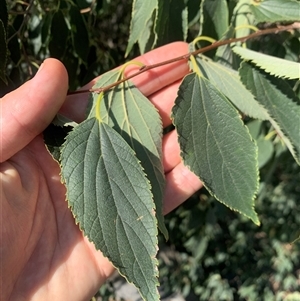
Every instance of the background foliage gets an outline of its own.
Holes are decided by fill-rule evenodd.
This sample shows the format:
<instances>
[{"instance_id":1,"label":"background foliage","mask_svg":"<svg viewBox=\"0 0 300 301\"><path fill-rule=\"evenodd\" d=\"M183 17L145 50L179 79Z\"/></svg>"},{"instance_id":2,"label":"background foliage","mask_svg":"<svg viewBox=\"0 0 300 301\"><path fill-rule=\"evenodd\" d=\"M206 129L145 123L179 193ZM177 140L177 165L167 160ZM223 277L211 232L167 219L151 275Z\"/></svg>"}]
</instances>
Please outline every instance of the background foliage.
<instances>
[{"instance_id":1,"label":"background foliage","mask_svg":"<svg viewBox=\"0 0 300 301\"><path fill-rule=\"evenodd\" d=\"M300 169L279 141L273 141L272 146L262 139L269 131L269 125L264 122L258 122L248 119L248 124L251 133L263 146L260 150L260 163L261 171L260 188L256 204L256 209L261 223L260 227L216 202L204 189L195 195L182 206L167 216L166 221L170 239L166 242L162 236L160 240L160 281L163 285L165 295L178 290L189 300L300 300L299 290L300 286L300 253L299 242L292 243L299 235L300 222L299 195ZM104 0L100 1L72 0L7 1L8 20L3 13L6 9L5 1L0 0L0 63L0 96L15 88L33 76L44 59L49 56L58 58L64 63L68 71L70 91L80 87L99 74L103 73L123 63L128 44L132 2L124 0ZM162 19L158 26L158 37L153 36L150 44L142 41L137 44L133 44L128 59L139 54L140 50L148 50L154 45L159 46L171 41L186 39L189 43L199 32L217 39L222 37L222 28L216 27L210 22L214 10L213 1L202 1L201 7L203 16L199 24L199 14L200 0L180 1L171 0L166 2L162 10L169 15L169 22ZM292 35L286 33L262 37L251 42L251 48L264 53L299 62L299 32ZM235 5L244 1L219 1L226 5L222 9L228 9L228 19L220 20L226 24L232 15ZM101 294L103 299L108 299L112 293L108 287L102 287ZM226 52L224 47L217 53L221 60ZM261 28L269 27L269 22L259 24ZM206 55L213 57L217 51L212 51ZM7 36L3 34L3 28L7 29ZM148 25L151 31L151 19ZM204 47L207 42L200 42ZM296 90L299 97L299 86Z\"/></svg>"},{"instance_id":2,"label":"background foliage","mask_svg":"<svg viewBox=\"0 0 300 301\"><path fill-rule=\"evenodd\" d=\"M108 0L98 1L87 1L83 0L73 1L56 0L26 1L7 0L8 18L7 22L8 34L7 38L9 55L7 63L6 76L9 86L4 85L3 78L0 82L0 90L2 95L32 77L36 72L38 67L46 57L53 57L62 61L68 70L70 90L74 90L88 82L96 76L109 70L113 67L122 64L129 34L128 29L130 20L131 2L123 0L113 1ZM5 0L1 0L0 12L4 11ZM1 61L4 61L4 53L1 52ZM131 56L136 55L133 51Z\"/></svg>"}]
</instances>

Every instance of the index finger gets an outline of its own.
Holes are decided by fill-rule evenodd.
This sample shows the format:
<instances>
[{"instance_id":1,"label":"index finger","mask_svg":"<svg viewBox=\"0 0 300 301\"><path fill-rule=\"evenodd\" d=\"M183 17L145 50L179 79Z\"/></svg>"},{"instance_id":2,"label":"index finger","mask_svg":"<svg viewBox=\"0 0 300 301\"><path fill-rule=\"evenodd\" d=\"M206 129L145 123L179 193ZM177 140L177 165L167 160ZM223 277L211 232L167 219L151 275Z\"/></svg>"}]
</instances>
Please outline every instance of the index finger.
<instances>
[{"instance_id":1,"label":"index finger","mask_svg":"<svg viewBox=\"0 0 300 301\"><path fill-rule=\"evenodd\" d=\"M145 96L148 96L171 84L185 76L189 70L186 58L182 60L158 67L147 71L131 79L131 80ZM151 65L184 55L188 53L188 45L183 42L174 42L151 51L134 59L134 60L142 63L147 66ZM77 122L81 122L85 117L87 102L89 93L84 93L80 94L76 94L68 96L60 111L65 116ZM129 65L125 71L125 75L128 76L138 71L138 66ZM91 88L99 78L98 76L88 84L80 89L86 90Z\"/></svg>"}]
</instances>

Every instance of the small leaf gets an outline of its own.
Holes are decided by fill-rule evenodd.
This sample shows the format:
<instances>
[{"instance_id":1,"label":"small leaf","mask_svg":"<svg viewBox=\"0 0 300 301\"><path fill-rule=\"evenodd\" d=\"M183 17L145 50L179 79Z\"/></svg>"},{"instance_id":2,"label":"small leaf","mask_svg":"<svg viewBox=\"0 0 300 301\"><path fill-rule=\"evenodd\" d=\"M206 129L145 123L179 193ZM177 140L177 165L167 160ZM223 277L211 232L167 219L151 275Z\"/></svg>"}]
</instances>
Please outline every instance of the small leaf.
<instances>
[{"instance_id":1,"label":"small leaf","mask_svg":"<svg viewBox=\"0 0 300 301\"><path fill-rule=\"evenodd\" d=\"M84 61L88 60L87 59L89 48L89 38L87 29L82 15L78 9L72 6L69 13L70 13L70 18L72 29L71 34L72 32L72 39L74 47L75 50L77 55Z\"/></svg>"},{"instance_id":2,"label":"small leaf","mask_svg":"<svg viewBox=\"0 0 300 301\"><path fill-rule=\"evenodd\" d=\"M181 155L185 163L201 180L210 193L218 200L230 208L243 214L252 219L254 223L259 224L258 218L254 210L254 198L258 188L257 148L250 135L248 130L241 120L239 114L228 101L226 97L217 90L215 86L206 79L193 73L185 77L180 87L173 111L173 115L174 123L178 133L178 139L181 151Z\"/></svg>"},{"instance_id":3,"label":"small leaf","mask_svg":"<svg viewBox=\"0 0 300 301\"><path fill-rule=\"evenodd\" d=\"M252 120L246 124L250 133L251 137L256 140L260 135L262 129L262 125L263 121L255 119L256 120Z\"/></svg>"},{"instance_id":4,"label":"small leaf","mask_svg":"<svg viewBox=\"0 0 300 301\"><path fill-rule=\"evenodd\" d=\"M49 49L51 56L60 59L63 57L66 51L67 40L69 35L69 29L67 25L63 14L61 10L58 10L53 16L51 26L51 39L49 43Z\"/></svg>"},{"instance_id":5,"label":"small leaf","mask_svg":"<svg viewBox=\"0 0 300 301\"><path fill-rule=\"evenodd\" d=\"M50 36L50 32L52 19L52 14L48 13L44 16L41 30L41 43L46 46L46 42L47 43Z\"/></svg>"},{"instance_id":6,"label":"small leaf","mask_svg":"<svg viewBox=\"0 0 300 301\"><path fill-rule=\"evenodd\" d=\"M115 129L127 142L133 149L138 157L153 188L152 192L156 206L156 213L159 228L166 238L169 237L164 223L163 210L163 206L162 202L164 193L165 182L163 165L162 164L162 124L160 116L157 110L145 96L130 82L127 81L114 89L105 93L104 98L101 102L100 109L100 113L101 119ZM119 71L117 70L104 74L94 87L102 87L118 80ZM95 109L95 104L99 95L95 93L93 101L94 106L89 116L97 116Z\"/></svg>"},{"instance_id":7,"label":"small leaf","mask_svg":"<svg viewBox=\"0 0 300 301\"><path fill-rule=\"evenodd\" d=\"M270 159L271 159L274 154L274 147L273 143L270 139L266 139L266 137L262 132L261 134L262 128L262 124L264 123L260 120L253 120L249 122L248 121L247 126L252 137L255 140L258 147L258 165L260 170Z\"/></svg>"},{"instance_id":8,"label":"small leaf","mask_svg":"<svg viewBox=\"0 0 300 301\"><path fill-rule=\"evenodd\" d=\"M251 31L251 29L246 25L254 25L256 21L252 12L249 6L252 0L239 0L236 5L233 11L233 13L231 21L231 26L234 28L238 28L235 33L235 37L237 38L249 35Z\"/></svg>"},{"instance_id":9,"label":"small leaf","mask_svg":"<svg viewBox=\"0 0 300 301\"><path fill-rule=\"evenodd\" d=\"M207 35L212 37L216 39L220 39L226 31L229 24L229 15L227 1L225 0L217 0L219 1L211 0L205 0L201 2L201 12L202 16L201 19L205 22L201 22L200 30L199 35Z\"/></svg>"},{"instance_id":10,"label":"small leaf","mask_svg":"<svg viewBox=\"0 0 300 301\"><path fill-rule=\"evenodd\" d=\"M156 14L156 10L155 10L145 26L146 29L143 35L141 35L138 41L138 45L139 47L140 53L144 53L153 49L157 41L157 36L155 32L155 26Z\"/></svg>"},{"instance_id":11,"label":"small leaf","mask_svg":"<svg viewBox=\"0 0 300 301\"><path fill-rule=\"evenodd\" d=\"M235 46L232 50L241 57L245 60L250 61L259 67L272 75L285 78L292 79L299 79L300 73L300 65L299 63L283 59L268 55L264 54L248 49L241 47Z\"/></svg>"},{"instance_id":12,"label":"small leaf","mask_svg":"<svg viewBox=\"0 0 300 301\"><path fill-rule=\"evenodd\" d=\"M299 1L289 0L259 0L261 1L254 0L250 1L252 2L250 8L254 15L257 22L267 22L288 21L299 21L300 3Z\"/></svg>"},{"instance_id":13,"label":"small leaf","mask_svg":"<svg viewBox=\"0 0 300 301\"><path fill-rule=\"evenodd\" d=\"M149 37L152 36L151 30L153 27L150 21L151 21L155 12L158 8L158 0L146 0L148 1L140 0L134 0L132 6L132 15L130 27L130 34L126 51L125 56L129 56L128 55L132 48L135 43L142 39L145 35ZM140 47L140 52L142 53L146 50ZM145 42L142 44L146 44Z\"/></svg>"},{"instance_id":14,"label":"small leaf","mask_svg":"<svg viewBox=\"0 0 300 301\"><path fill-rule=\"evenodd\" d=\"M266 139L261 135L256 141L258 148L258 162L259 168L262 168L272 157L274 153L274 149L273 144L271 141Z\"/></svg>"},{"instance_id":15,"label":"small leaf","mask_svg":"<svg viewBox=\"0 0 300 301\"><path fill-rule=\"evenodd\" d=\"M10 58L14 63L17 66L21 58L21 52L20 41L17 34L16 33L15 29L11 26L8 26L8 36L9 41L7 47L8 45L8 50L10 54Z\"/></svg>"},{"instance_id":16,"label":"small leaf","mask_svg":"<svg viewBox=\"0 0 300 301\"><path fill-rule=\"evenodd\" d=\"M198 65L203 75L208 79L243 113L250 117L259 119L263 120L267 119L267 115L265 109L256 101L251 93L247 90L239 79L238 72L234 70L220 64L216 63L209 59L204 56L198 56L196 59Z\"/></svg>"},{"instance_id":17,"label":"small leaf","mask_svg":"<svg viewBox=\"0 0 300 301\"><path fill-rule=\"evenodd\" d=\"M157 35L157 42L156 46L160 46L171 42L180 40L185 40L187 33L188 28L187 11L187 7L184 2L185 1L179 0L165 0L163 1L159 1L158 15L155 28L155 31ZM168 16L168 18L165 17Z\"/></svg>"},{"instance_id":18,"label":"small leaf","mask_svg":"<svg viewBox=\"0 0 300 301\"><path fill-rule=\"evenodd\" d=\"M220 47L217 49L215 58L218 63L232 69L238 69L240 62L240 58L232 52L232 45L228 44L229 45L224 45ZM227 30L225 34L223 35L221 40L227 40L235 37L235 32L236 34L235 28L231 25L230 25Z\"/></svg>"},{"instance_id":19,"label":"small leaf","mask_svg":"<svg viewBox=\"0 0 300 301\"><path fill-rule=\"evenodd\" d=\"M67 187L67 199L76 220L85 234L105 256L107 256L123 275L139 289L144 299L148 301L158 301L159 297L157 289L157 262L155 258L157 251L157 230L154 212L155 208L149 183L138 160L133 151L121 136L107 124L101 123L95 118L90 118L77 126L68 136L62 150L61 160L62 166L62 178L65 182Z\"/></svg>"},{"instance_id":20,"label":"small leaf","mask_svg":"<svg viewBox=\"0 0 300 301\"><path fill-rule=\"evenodd\" d=\"M252 93L260 104L265 108L268 113L268 119L276 130L294 157L297 162L300 166L300 106L295 103L299 101L291 88L283 79L274 77L259 69L252 64L247 62L243 62L239 71L241 79L244 84Z\"/></svg>"},{"instance_id":21,"label":"small leaf","mask_svg":"<svg viewBox=\"0 0 300 301\"><path fill-rule=\"evenodd\" d=\"M8 16L7 5L6 0L1 0L0 3L0 21L2 21L5 31L7 29L8 21Z\"/></svg>"}]
</instances>

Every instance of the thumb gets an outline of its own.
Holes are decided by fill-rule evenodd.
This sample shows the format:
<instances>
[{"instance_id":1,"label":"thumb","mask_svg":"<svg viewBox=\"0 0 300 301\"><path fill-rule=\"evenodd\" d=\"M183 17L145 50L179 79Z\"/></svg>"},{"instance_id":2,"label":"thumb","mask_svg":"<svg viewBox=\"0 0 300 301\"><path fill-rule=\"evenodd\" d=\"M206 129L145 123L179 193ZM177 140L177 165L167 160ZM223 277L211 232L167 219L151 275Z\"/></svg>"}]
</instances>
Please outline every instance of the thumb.
<instances>
[{"instance_id":1,"label":"thumb","mask_svg":"<svg viewBox=\"0 0 300 301\"><path fill-rule=\"evenodd\" d=\"M46 59L35 76L35 77L14 91L5 95L0 101L0 163L8 159L23 148L45 129L51 122L63 103L67 94L68 82L68 75L62 63L54 59Z\"/></svg>"}]
</instances>

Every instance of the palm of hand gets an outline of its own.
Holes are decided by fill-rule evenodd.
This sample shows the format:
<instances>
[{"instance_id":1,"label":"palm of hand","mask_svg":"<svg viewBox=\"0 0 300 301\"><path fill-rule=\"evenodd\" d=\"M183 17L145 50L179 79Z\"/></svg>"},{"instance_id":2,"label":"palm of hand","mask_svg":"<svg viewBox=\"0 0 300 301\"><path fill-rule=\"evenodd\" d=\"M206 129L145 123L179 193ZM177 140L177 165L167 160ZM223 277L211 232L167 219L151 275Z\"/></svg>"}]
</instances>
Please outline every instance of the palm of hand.
<instances>
[{"instance_id":1,"label":"palm of hand","mask_svg":"<svg viewBox=\"0 0 300 301\"><path fill-rule=\"evenodd\" d=\"M1 254L5 258L10 258L3 267L9 267L9 271L3 271L3 275L9 275L9 279L4 280L8 286L5 291L8 295L3 296L5 300L42 300L46 300L42 296L48 295L49 300L55 300L55 295L67 300L85 293L80 299L87 299L99 287L101 283L112 271L112 267L100 252L96 252L92 244L84 238L74 220L65 200L65 187L60 183L59 167L47 151L44 145L42 137L38 136L26 147L1 166L2 175L1 179L4 199L2 202L3 206L10 207L12 214L6 217L6 224L3 239L8 244L4 250L16 250L8 256ZM86 283L93 284L90 291L86 291ZM68 290L68 281L72 281L71 285L76 289ZM21 251L25 256L20 256ZM22 292L22 297L17 293Z\"/></svg>"},{"instance_id":2,"label":"palm of hand","mask_svg":"<svg viewBox=\"0 0 300 301\"><path fill-rule=\"evenodd\" d=\"M113 267L105 257L84 237L76 224L65 199L65 187L60 181L60 169L58 163L54 161L45 147L41 133L59 111L79 123L84 117L87 97L76 95L66 100L67 82L67 74L62 64L55 60L48 60L37 76L0 100L1 109L0 128L0 175L1 195L0 260L2 276L0 280L0 300L44 300L89 300L113 271ZM164 213L169 212L185 200L202 186L200 180L182 164L175 131L163 137L164 166L166 177L166 186L164 204ZM180 80L189 71L186 62L180 62L171 66L162 67L156 72L145 73L134 81L136 85L154 104L160 112L165 127L171 123L170 113ZM187 52L187 45L182 42L175 45L168 45L138 58L146 64L150 64L179 55Z\"/></svg>"}]
</instances>

